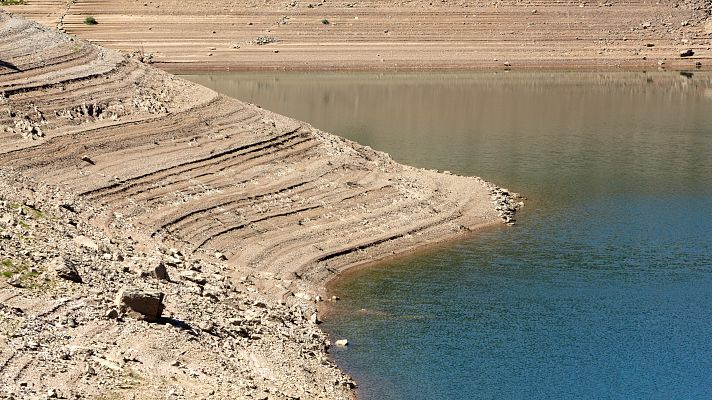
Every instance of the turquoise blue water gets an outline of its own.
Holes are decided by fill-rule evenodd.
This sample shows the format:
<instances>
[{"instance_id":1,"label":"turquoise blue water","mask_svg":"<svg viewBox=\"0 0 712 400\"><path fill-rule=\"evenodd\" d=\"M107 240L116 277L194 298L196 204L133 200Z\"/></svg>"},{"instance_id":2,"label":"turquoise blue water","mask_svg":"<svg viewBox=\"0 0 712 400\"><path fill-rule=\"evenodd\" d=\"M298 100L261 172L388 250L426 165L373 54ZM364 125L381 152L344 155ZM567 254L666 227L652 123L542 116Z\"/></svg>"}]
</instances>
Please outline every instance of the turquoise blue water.
<instances>
[{"instance_id":1,"label":"turquoise blue water","mask_svg":"<svg viewBox=\"0 0 712 400\"><path fill-rule=\"evenodd\" d=\"M323 326L336 338L349 338L350 347L331 351L337 364L356 378L360 399L712 399L712 76L666 73L486 74L316 75L221 75L191 79L390 153L397 160L416 165L484 177L529 197L516 226L491 229L459 242L344 276L331 290L341 298Z\"/></svg>"}]
</instances>

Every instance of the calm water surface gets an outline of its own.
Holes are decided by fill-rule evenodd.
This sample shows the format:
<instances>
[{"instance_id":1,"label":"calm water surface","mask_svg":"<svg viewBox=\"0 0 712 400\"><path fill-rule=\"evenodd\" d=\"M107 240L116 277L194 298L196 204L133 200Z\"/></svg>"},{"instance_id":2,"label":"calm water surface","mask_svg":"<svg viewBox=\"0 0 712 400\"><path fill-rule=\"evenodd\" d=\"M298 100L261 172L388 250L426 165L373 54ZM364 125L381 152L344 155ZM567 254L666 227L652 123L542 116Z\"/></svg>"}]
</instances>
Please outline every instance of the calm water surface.
<instances>
[{"instance_id":1,"label":"calm water surface","mask_svg":"<svg viewBox=\"0 0 712 400\"><path fill-rule=\"evenodd\" d=\"M332 352L339 365L358 380L361 399L712 399L712 75L666 73L605 74L485 73L481 74L258 74L239 74L189 77L194 81L390 153L395 159L410 164L483 177L525 194L529 199L516 227L493 229L459 243L346 276L332 288L342 299L323 327L337 338L348 338L352 346Z\"/></svg>"}]
</instances>

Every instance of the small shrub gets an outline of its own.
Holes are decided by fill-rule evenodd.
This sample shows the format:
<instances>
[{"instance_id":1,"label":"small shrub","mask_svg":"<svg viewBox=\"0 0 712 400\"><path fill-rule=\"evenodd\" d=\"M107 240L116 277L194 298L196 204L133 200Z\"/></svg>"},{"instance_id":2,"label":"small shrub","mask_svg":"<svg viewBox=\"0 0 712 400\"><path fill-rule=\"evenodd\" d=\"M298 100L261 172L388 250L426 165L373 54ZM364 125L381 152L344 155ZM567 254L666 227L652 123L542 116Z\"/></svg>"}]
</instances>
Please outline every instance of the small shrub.
<instances>
[{"instance_id":1,"label":"small shrub","mask_svg":"<svg viewBox=\"0 0 712 400\"><path fill-rule=\"evenodd\" d=\"M45 213L38 209L30 207L29 209L30 213L30 216L34 219L41 219L45 217Z\"/></svg>"},{"instance_id":2,"label":"small shrub","mask_svg":"<svg viewBox=\"0 0 712 400\"><path fill-rule=\"evenodd\" d=\"M93 16L87 16L84 21L85 24L88 25L94 25L99 24Z\"/></svg>"},{"instance_id":3,"label":"small shrub","mask_svg":"<svg viewBox=\"0 0 712 400\"><path fill-rule=\"evenodd\" d=\"M0 276L5 277L3 278L8 278L12 277L15 273L16 271L13 263L12 260L8 259L4 259L0 264L1 268L0 269Z\"/></svg>"},{"instance_id":4,"label":"small shrub","mask_svg":"<svg viewBox=\"0 0 712 400\"><path fill-rule=\"evenodd\" d=\"M322 19L322 24L327 25L331 24L330 23L329 20L325 19Z\"/></svg>"},{"instance_id":5,"label":"small shrub","mask_svg":"<svg viewBox=\"0 0 712 400\"><path fill-rule=\"evenodd\" d=\"M0 6L21 5L24 4L24 0L0 0Z\"/></svg>"}]
</instances>

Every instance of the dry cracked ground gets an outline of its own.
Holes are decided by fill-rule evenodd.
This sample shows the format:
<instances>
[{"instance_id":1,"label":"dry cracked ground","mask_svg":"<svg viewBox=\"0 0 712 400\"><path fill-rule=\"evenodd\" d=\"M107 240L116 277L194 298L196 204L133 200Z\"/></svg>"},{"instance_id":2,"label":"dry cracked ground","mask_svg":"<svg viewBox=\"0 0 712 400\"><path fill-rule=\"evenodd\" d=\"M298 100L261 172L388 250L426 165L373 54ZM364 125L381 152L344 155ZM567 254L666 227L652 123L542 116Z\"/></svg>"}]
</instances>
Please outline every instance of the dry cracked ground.
<instances>
[{"instance_id":1,"label":"dry cracked ground","mask_svg":"<svg viewBox=\"0 0 712 400\"><path fill-rule=\"evenodd\" d=\"M0 269L0 395L9 398L254 398L265 399L352 398L354 383L328 360L329 339L317 328L319 299L328 297L322 285L345 268L459 236L486 225L513 222L514 211L520 206L517 196L480 179L398 165L385 154L317 130L311 126L220 95L119 54L0 11Z\"/></svg>"}]
</instances>

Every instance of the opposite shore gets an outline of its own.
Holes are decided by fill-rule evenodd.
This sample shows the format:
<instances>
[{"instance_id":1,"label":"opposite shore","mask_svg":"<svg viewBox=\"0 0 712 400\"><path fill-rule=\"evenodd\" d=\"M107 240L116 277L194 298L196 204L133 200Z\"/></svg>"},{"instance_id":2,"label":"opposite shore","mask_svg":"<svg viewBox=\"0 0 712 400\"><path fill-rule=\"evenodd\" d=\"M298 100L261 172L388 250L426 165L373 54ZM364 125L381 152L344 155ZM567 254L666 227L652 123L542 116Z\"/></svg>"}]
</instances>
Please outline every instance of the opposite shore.
<instances>
[{"instance_id":1,"label":"opposite shore","mask_svg":"<svg viewBox=\"0 0 712 400\"><path fill-rule=\"evenodd\" d=\"M171 0L93 2L71 1L23 0L23 5L9 6L5 9L103 46L133 53L169 72L244 71L373 71L526 69L533 70L644 70L667 69L677 70L712 69L712 5L702 0L665 0L651 3L636 0L551 2L536 0L526 2L510 1L465 2L420 0L403 2L373 0L349 2L320 0L268 1L239 0L193 3ZM84 20L91 15L98 24L88 25Z\"/></svg>"}]
</instances>

